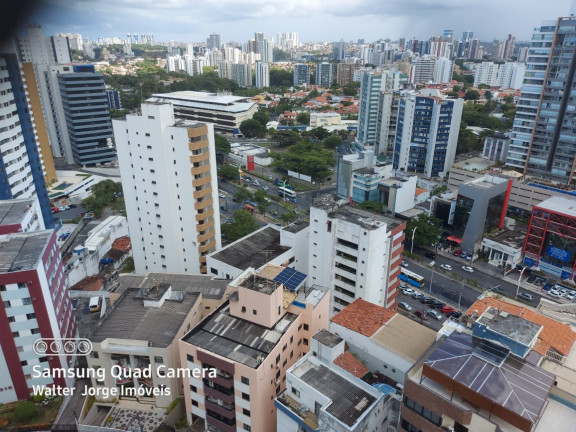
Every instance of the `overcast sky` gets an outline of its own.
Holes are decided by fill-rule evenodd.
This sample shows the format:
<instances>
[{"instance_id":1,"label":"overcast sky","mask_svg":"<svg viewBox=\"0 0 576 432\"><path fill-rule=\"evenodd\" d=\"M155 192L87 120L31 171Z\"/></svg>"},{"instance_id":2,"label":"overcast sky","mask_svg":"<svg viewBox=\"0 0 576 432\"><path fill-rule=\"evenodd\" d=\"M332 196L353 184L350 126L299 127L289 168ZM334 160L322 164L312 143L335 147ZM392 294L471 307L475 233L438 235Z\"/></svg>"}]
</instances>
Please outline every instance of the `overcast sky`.
<instances>
[{"instance_id":1,"label":"overcast sky","mask_svg":"<svg viewBox=\"0 0 576 432\"><path fill-rule=\"evenodd\" d=\"M254 37L254 31L264 32L266 37L276 37L277 32L297 32L301 41L356 41L362 38L369 42L382 38L396 40L401 37L423 39L436 34L441 34L444 29L453 29L456 37L460 38L464 30L473 31L481 40L504 39L510 33L520 40L529 40L533 28L545 20L569 15L571 0L44 0L43 7L35 12L31 20L42 25L47 35L62 32L80 33L84 38L115 37L125 38L127 33L153 34L156 41L205 41L210 33L220 33L223 42L244 42Z\"/></svg>"}]
</instances>

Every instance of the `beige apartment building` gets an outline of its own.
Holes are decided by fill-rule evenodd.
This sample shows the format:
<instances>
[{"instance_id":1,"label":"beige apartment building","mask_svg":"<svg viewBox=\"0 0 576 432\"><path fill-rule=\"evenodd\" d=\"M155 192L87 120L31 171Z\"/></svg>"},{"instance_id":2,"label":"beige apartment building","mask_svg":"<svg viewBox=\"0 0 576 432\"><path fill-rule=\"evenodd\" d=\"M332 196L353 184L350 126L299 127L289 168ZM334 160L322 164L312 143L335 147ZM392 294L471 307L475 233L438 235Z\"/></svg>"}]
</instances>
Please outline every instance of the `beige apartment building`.
<instances>
[{"instance_id":1,"label":"beige apartment building","mask_svg":"<svg viewBox=\"0 0 576 432\"><path fill-rule=\"evenodd\" d=\"M239 430L259 432L268 432L276 430L276 410L274 399L285 390L286 371L309 350L312 335L328 325L330 296L327 289L316 286L306 287L304 283L306 275L290 268L268 264L257 273L253 268L247 269L228 286L233 290L227 301L182 338L180 342L180 364L193 368L217 368L217 378L198 379L191 377L184 382L187 419L191 424L204 423L205 429L232 432Z\"/></svg>"}]
</instances>

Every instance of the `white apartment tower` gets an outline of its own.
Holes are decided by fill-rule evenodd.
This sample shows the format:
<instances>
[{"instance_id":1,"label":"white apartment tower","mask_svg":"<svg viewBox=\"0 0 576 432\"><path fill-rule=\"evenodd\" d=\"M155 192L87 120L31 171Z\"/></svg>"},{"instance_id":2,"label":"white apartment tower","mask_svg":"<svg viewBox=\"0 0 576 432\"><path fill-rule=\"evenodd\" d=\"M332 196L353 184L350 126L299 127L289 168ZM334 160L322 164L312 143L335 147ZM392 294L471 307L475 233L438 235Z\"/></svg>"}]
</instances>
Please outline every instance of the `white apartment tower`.
<instances>
[{"instance_id":1,"label":"white apartment tower","mask_svg":"<svg viewBox=\"0 0 576 432\"><path fill-rule=\"evenodd\" d=\"M175 120L172 105L159 103L143 103L141 114L128 115L125 120L114 120L113 124L118 150L127 214L131 234L136 274L151 272L196 274L206 272L206 256L221 246L220 233L216 164L213 125L186 120Z\"/></svg>"},{"instance_id":2,"label":"white apartment tower","mask_svg":"<svg viewBox=\"0 0 576 432\"><path fill-rule=\"evenodd\" d=\"M257 61L255 65L255 77L256 81L255 83L257 88L262 88L269 87L269 64Z\"/></svg>"},{"instance_id":3,"label":"white apartment tower","mask_svg":"<svg viewBox=\"0 0 576 432\"><path fill-rule=\"evenodd\" d=\"M476 87L481 84L484 84L492 86L497 84L499 65L492 62L481 62L477 67L475 72L474 81L474 86Z\"/></svg>"},{"instance_id":4,"label":"white apartment tower","mask_svg":"<svg viewBox=\"0 0 576 432\"><path fill-rule=\"evenodd\" d=\"M453 61L447 58L444 57L436 59L434 67L434 83L450 83L452 79L453 67Z\"/></svg>"},{"instance_id":5,"label":"white apartment tower","mask_svg":"<svg viewBox=\"0 0 576 432\"><path fill-rule=\"evenodd\" d=\"M310 211L309 281L313 284L334 287L331 296L331 315L337 313L358 298L385 307L392 307L397 300L397 290L404 236L405 222L400 220L375 214L349 206L346 200L335 201L328 197L315 199Z\"/></svg>"}]
</instances>

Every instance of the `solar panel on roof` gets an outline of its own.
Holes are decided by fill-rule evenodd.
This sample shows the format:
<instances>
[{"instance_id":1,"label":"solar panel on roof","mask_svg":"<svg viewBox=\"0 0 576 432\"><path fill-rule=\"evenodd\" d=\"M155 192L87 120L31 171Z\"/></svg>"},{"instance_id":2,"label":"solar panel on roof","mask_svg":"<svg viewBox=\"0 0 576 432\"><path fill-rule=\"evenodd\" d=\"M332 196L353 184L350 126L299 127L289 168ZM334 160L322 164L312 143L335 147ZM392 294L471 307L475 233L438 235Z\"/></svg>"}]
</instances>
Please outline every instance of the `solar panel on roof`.
<instances>
[{"instance_id":1,"label":"solar panel on roof","mask_svg":"<svg viewBox=\"0 0 576 432\"><path fill-rule=\"evenodd\" d=\"M276 276L273 280L281 283L285 285L290 291L295 292L302 283L306 279L307 275L291 268L286 268Z\"/></svg>"},{"instance_id":2,"label":"solar panel on roof","mask_svg":"<svg viewBox=\"0 0 576 432\"><path fill-rule=\"evenodd\" d=\"M487 340L478 340L473 348L472 353L478 357L494 365L499 366L504 362L510 351L509 349L500 345L495 344Z\"/></svg>"}]
</instances>

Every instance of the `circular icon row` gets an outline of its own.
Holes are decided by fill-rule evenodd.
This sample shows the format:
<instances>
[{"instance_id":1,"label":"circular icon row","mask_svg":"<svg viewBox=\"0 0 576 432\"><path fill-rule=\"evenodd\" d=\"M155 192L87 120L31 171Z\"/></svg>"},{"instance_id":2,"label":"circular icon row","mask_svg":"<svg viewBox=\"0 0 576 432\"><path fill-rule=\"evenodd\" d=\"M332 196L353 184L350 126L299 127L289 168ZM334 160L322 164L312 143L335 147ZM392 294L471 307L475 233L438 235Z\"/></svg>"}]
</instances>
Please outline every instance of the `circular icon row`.
<instances>
[{"instance_id":1,"label":"circular icon row","mask_svg":"<svg viewBox=\"0 0 576 432\"><path fill-rule=\"evenodd\" d=\"M51 338L40 338L33 343L33 351L38 355L44 356L45 355L77 355L84 356L89 354L92 350L92 343L88 339L82 338L69 338L65 339Z\"/></svg>"}]
</instances>

